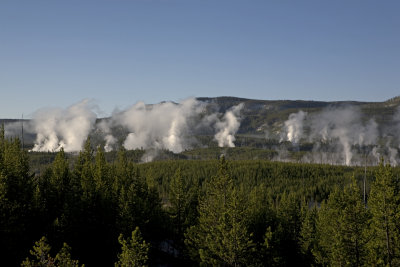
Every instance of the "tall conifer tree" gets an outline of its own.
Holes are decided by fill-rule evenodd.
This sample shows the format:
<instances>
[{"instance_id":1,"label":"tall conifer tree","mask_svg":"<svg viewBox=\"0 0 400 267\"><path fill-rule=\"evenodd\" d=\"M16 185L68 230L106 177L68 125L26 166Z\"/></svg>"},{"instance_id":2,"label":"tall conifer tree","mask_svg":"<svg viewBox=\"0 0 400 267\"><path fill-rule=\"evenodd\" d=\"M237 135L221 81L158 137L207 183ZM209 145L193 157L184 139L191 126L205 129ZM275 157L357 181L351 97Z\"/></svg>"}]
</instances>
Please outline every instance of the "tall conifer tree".
<instances>
[{"instance_id":1,"label":"tall conifer tree","mask_svg":"<svg viewBox=\"0 0 400 267\"><path fill-rule=\"evenodd\" d=\"M370 250L371 264L381 264L389 266L400 266L400 204L399 185L397 180L395 179L392 168L389 164L385 166L382 159L376 174L376 181L372 184L368 206L372 212L371 225L371 229L373 237L373 240L370 245Z\"/></svg>"},{"instance_id":2,"label":"tall conifer tree","mask_svg":"<svg viewBox=\"0 0 400 267\"><path fill-rule=\"evenodd\" d=\"M235 266L246 265L250 259L250 252L252 251L253 245L246 227L246 203L243 197L235 187L229 174L226 162L223 156L220 161L218 172L206 186L206 195L200 200L199 207L199 221L197 225L190 228L186 235L186 244L198 253L201 262L212 265L220 265Z\"/></svg>"}]
</instances>

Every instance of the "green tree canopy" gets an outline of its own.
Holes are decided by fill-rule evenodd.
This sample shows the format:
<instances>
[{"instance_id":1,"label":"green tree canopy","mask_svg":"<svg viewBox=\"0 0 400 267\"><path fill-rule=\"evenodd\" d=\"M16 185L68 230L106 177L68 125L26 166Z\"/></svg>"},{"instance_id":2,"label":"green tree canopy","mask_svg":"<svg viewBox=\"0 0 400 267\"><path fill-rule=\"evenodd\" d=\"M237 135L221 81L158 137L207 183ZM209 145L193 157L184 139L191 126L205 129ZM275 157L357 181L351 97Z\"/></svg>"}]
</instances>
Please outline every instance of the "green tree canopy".
<instances>
[{"instance_id":1,"label":"green tree canopy","mask_svg":"<svg viewBox=\"0 0 400 267\"><path fill-rule=\"evenodd\" d=\"M186 243L188 247L196 252L200 258L201 262L212 265L221 265L234 266L245 265L251 259L249 258L253 245L246 227L246 202L243 196L234 185L232 180L228 172L227 164L223 156L220 161L220 166L218 170L218 174L212 178L206 186L206 192L204 197L200 199L199 206L199 220L198 224L190 228L186 235Z\"/></svg>"},{"instance_id":2,"label":"green tree canopy","mask_svg":"<svg viewBox=\"0 0 400 267\"><path fill-rule=\"evenodd\" d=\"M371 263L380 265L395 266L400 266L400 207L399 182L394 176L392 167L388 165L385 166L382 159L376 174L376 181L372 184L368 206L372 212L371 225L371 229L373 237L373 240L370 245L370 251Z\"/></svg>"},{"instance_id":3,"label":"green tree canopy","mask_svg":"<svg viewBox=\"0 0 400 267\"><path fill-rule=\"evenodd\" d=\"M140 231L138 227L136 227L131 236L128 240L124 239L122 233L119 237L118 240L121 246L121 252L118 256L118 262L114 263L116 267L120 266L123 267L136 267L147 266L149 248L149 244L143 239Z\"/></svg>"},{"instance_id":4,"label":"green tree canopy","mask_svg":"<svg viewBox=\"0 0 400 267\"><path fill-rule=\"evenodd\" d=\"M327 202L323 203L319 212L317 222L318 248L313 251L319 263L323 264L327 264L331 266L362 266L366 264L368 255L367 246L370 239L368 232L368 221L370 215L363 202L360 191L354 178L353 183L345 188L343 192L338 189L333 192L329 197Z\"/></svg>"}]
</instances>

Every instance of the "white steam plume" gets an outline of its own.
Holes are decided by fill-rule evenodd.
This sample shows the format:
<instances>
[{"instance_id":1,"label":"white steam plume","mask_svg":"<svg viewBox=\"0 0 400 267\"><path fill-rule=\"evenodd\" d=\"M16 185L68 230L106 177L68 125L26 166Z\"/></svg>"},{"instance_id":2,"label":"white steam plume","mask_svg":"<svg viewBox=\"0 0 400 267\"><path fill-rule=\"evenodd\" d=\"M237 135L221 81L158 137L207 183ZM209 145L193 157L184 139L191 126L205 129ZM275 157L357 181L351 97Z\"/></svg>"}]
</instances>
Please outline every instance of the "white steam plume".
<instances>
[{"instance_id":1,"label":"white steam plume","mask_svg":"<svg viewBox=\"0 0 400 267\"><path fill-rule=\"evenodd\" d=\"M108 133L105 137L105 141L106 141L104 148L105 153L106 152L109 152L113 150L113 146L117 141L117 140L113 135L109 134Z\"/></svg>"},{"instance_id":2,"label":"white steam plume","mask_svg":"<svg viewBox=\"0 0 400 267\"><path fill-rule=\"evenodd\" d=\"M300 140L303 134L303 123L305 118L307 114L301 110L299 112L290 114L288 120L284 122L285 131L287 140L293 143L297 144Z\"/></svg>"},{"instance_id":3,"label":"white steam plume","mask_svg":"<svg viewBox=\"0 0 400 267\"><path fill-rule=\"evenodd\" d=\"M390 147L388 147L389 159L390 165L393 166L397 166L398 152L398 150L394 148Z\"/></svg>"},{"instance_id":4,"label":"white steam plume","mask_svg":"<svg viewBox=\"0 0 400 267\"><path fill-rule=\"evenodd\" d=\"M117 140L112 134L111 131L108 120L102 120L101 122L97 124L97 126L105 136L104 137L105 142L104 149L105 152L109 152L113 150L113 146L116 144Z\"/></svg>"},{"instance_id":5,"label":"white steam plume","mask_svg":"<svg viewBox=\"0 0 400 267\"><path fill-rule=\"evenodd\" d=\"M94 124L96 120L96 114L92 111L93 107L90 105L88 100L84 100L65 109L54 108L52 109L43 109L36 112L33 116L32 122L34 131L37 133L35 144L32 151L59 151L62 147L67 152L74 152L82 150L82 146Z\"/></svg>"},{"instance_id":6,"label":"white steam plume","mask_svg":"<svg viewBox=\"0 0 400 267\"><path fill-rule=\"evenodd\" d=\"M240 113L245 104L241 103L238 105L233 107L226 112L223 117L221 121L218 121L215 125L217 132L214 137L217 142L219 147L235 147L234 140L235 142L235 135L238 130L240 126L240 121L239 119Z\"/></svg>"},{"instance_id":7,"label":"white steam plume","mask_svg":"<svg viewBox=\"0 0 400 267\"><path fill-rule=\"evenodd\" d=\"M363 123L361 117L361 113L359 109L355 107L342 107L340 108L330 108L317 115L314 116L311 125L311 139L319 141L339 144L339 151L342 151L342 159L346 165L351 165L351 161L353 156L352 146L357 144L361 146L368 145L372 145L376 143L378 136L378 131L376 122L372 119L366 123Z\"/></svg>"},{"instance_id":8,"label":"white steam plume","mask_svg":"<svg viewBox=\"0 0 400 267\"><path fill-rule=\"evenodd\" d=\"M379 151L377 146L375 146L372 150L372 156L376 162L380 162L379 161L381 157L381 153Z\"/></svg>"},{"instance_id":9,"label":"white steam plume","mask_svg":"<svg viewBox=\"0 0 400 267\"><path fill-rule=\"evenodd\" d=\"M189 99L177 104L170 102L165 102L153 105L145 105L143 102L139 102L127 110L114 115L112 119L114 125L121 125L127 128L129 133L123 144L126 149L136 149L140 148L147 149L151 148L156 149L166 149L178 153L189 147L188 146L187 137L191 127L190 126L191 118L199 114L202 106L201 102L194 99Z\"/></svg>"}]
</instances>

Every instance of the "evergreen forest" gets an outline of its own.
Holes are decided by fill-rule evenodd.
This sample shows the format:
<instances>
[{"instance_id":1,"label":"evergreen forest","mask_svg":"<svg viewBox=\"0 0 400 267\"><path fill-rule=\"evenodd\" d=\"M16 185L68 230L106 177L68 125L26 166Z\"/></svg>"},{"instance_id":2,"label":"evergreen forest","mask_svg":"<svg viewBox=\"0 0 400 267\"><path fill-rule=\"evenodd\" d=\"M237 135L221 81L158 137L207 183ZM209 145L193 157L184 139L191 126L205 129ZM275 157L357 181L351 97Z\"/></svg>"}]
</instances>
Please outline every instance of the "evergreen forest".
<instances>
[{"instance_id":1,"label":"evergreen forest","mask_svg":"<svg viewBox=\"0 0 400 267\"><path fill-rule=\"evenodd\" d=\"M196 160L172 159L138 164L129 155L136 152L120 149L116 152L104 152L101 147L95 148L88 138L81 152L73 156L61 150L47 157L48 161L39 167L31 165L37 155L24 150L18 138L5 138L4 127L0 130L0 240L1 266L272 266L400 266L400 169L389 165L382 159L378 166L344 166L321 164L290 163L261 160L227 159L222 155L220 159Z\"/></svg>"}]
</instances>

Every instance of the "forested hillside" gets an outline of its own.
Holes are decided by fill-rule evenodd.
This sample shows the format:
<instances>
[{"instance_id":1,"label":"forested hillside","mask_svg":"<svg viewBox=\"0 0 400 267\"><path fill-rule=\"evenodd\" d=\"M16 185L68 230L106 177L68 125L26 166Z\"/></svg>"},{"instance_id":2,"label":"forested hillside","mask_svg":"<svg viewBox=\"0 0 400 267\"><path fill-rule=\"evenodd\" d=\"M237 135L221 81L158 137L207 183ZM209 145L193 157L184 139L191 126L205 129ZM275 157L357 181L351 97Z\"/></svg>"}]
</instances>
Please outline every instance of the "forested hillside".
<instances>
[{"instance_id":1,"label":"forested hillside","mask_svg":"<svg viewBox=\"0 0 400 267\"><path fill-rule=\"evenodd\" d=\"M364 120L375 117L380 125L384 127L388 120L396 111L400 104L400 97L395 97L383 102L370 102L348 101L330 101L284 100L260 100L230 97L224 97L210 98L204 97L197 100L208 103L208 110L217 109L224 112L233 106L243 103L245 107L242 114L242 122L238 133L242 134L259 133L264 128L268 127L274 129L283 124L290 114L302 110L311 114L320 112L324 109L330 107L344 107L355 106L361 108Z\"/></svg>"},{"instance_id":2,"label":"forested hillside","mask_svg":"<svg viewBox=\"0 0 400 267\"><path fill-rule=\"evenodd\" d=\"M243 107L240 114L240 126L237 133L241 136L245 136L253 142L244 146L263 145L260 139L280 139L279 134L283 125L288 118L290 114L299 112L300 110L311 115L319 114L326 109L353 107L358 107L361 111L361 115L360 120L367 121L373 118L382 130L391 126L393 116L397 111L400 106L400 97L395 97L383 102L331 101L333 102L297 100L260 100L232 97L218 97L212 98L204 97L200 97L195 100L205 104L206 109L204 113L209 114L213 112L225 113L233 107L242 103ZM6 135L8 129L11 136L21 136L21 120L13 119L0 118L0 123L6 124ZM29 120L24 120L25 125L29 129L25 129L25 142L28 147L33 147L36 135L29 127ZM199 143L203 145L216 145L212 140L212 134L204 130L199 132L200 138ZM120 141L126 137L128 130L121 127L113 127L111 130L115 137ZM103 142L99 131L96 127L90 134L93 142L100 145ZM110 118L98 118L96 121L97 126ZM146 105L150 108L157 105ZM239 147L244 145L238 142ZM266 132L270 135L265 137Z\"/></svg>"},{"instance_id":3,"label":"forested hillside","mask_svg":"<svg viewBox=\"0 0 400 267\"><path fill-rule=\"evenodd\" d=\"M332 165L274 162L267 160L227 160L223 157L211 160L167 160L140 164L134 162L135 152L123 150L105 153L101 147L95 148L88 138L82 151L75 157L61 150L56 154L52 153L48 163L38 172L33 172L29 165L32 155L23 150L19 138L5 138L3 128L0 133L0 248L3 266L79 266L83 263L87 266L195 266L202 265L233 266L398 266L400 262L400 224L399 169L383 163L375 167L349 167ZM363 195L364 176L366 187L365 200Z\"/></svg>"},{"instance_id":4,"label":"forested hillside","mask_svg":"<svg viewBox=\"0 0 400 267\"><path fill-rule=\"evenodd\" d=\"M58 152L62 147L65 152L77 154L83 147L85 140L89 137L94 147L102 146L105 151L116 153L121 147L134 152L135 160L143 162L171 159L215 159L224 154L231 159L266 159L270 160L355 166L364 165L378 165L382 156L395 167L400 161L400 98L396 97L383 102L365 102L347 101L337 102L272 100L258 100L230 97L208 98L188 99L180 103L166 102L150 105L140 102L125 110L114 114L108 118L99 118L85 101L73 105L66 109L56 109L51 112L39 111L34 113L32 120L2 120L5 124L5 133L7 137L19 137L24 147L30 151L34 163L33 170L36 174L46 161L55 155L44 155L48 152Z\"/></svg>"}]
</instances>

